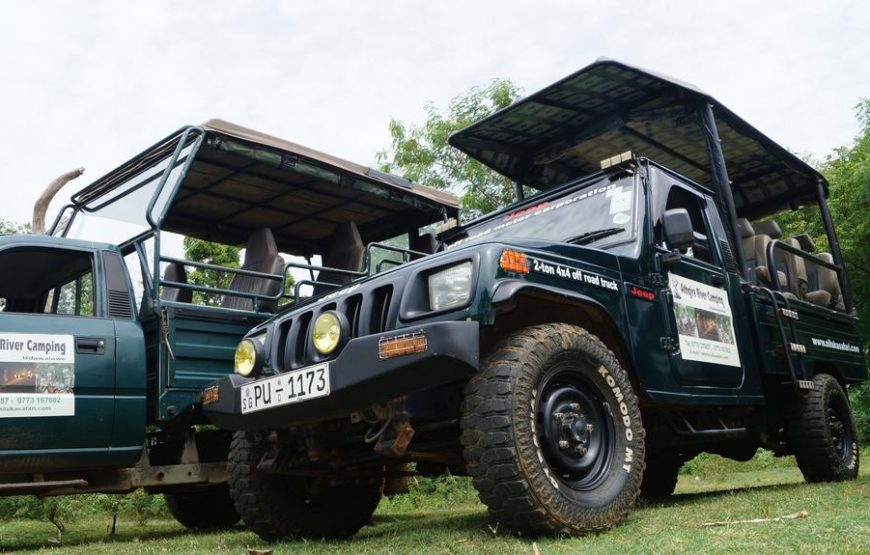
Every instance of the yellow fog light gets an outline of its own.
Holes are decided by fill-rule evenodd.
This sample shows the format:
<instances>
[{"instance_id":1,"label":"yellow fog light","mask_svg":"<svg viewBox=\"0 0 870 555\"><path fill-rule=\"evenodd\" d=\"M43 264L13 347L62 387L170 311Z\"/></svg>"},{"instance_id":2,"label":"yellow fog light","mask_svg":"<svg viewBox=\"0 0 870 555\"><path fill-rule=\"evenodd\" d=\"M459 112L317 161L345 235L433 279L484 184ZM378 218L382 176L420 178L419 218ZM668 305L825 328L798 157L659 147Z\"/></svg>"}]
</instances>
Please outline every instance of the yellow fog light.
<instances>
[{"instance_id":1,"label":"yellow fog light","mask_svg":"<svg viewBox=\"0 0 870 555\"><path fill-rule=\"evenodd\" d=\"M243 339L236 348L234 357L235 371L238 374L245 377L251 376L257 368L258 362L258 350L254 342L249 339Z\"/></svg>"},{"instance_id":2,"label":"yellow fog light","mask_svg":"<svg viewBox=\"0 0 870 555\"><path fill-rule=\"evenodd\" d=\"M327 311L318 316L314 323L312 331L312 338L314 346L319 353L323 355L327 355L333 352L341 343L343 339L345 326L342 321L342 314L331 311Z\"/></svg>"}]
</instances>

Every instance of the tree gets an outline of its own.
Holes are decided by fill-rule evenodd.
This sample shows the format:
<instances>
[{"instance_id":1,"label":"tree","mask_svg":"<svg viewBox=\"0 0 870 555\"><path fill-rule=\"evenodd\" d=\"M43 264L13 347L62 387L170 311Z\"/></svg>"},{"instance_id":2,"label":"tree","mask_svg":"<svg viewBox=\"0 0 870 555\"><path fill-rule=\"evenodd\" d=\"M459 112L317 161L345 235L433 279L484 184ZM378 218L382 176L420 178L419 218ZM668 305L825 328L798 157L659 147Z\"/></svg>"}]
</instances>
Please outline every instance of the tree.
<instances>
[{"instance_id":1,"label":"tree","mask_svg":"<svg viewBox=\"0 0 870 555\"><path fill-rule=\"evenodd\" d=\"M487 87L473 87L466 93L451 99L445 112L430 102L425 105L426 121L421 125L407 124L392 118L389 125L392 142L390 148L379 152L376 158L384 171L398 174L412 181L437 188L449 190L460 196L462 207L463 218L467 220L505 205L514 200L515 186L511 181L497 174L479 162L468 157L448 144L448 139L451 134L511 104L519 95L520 89L508 79L495 79Z\"/></svg>"},{"instance_id":2,"label":"tree","mask_svg":"<svg viewBox=\"0 0 870 555\"><path fill-rule=\"evenodd\" d=\"M239 258L240 248L235 246L220 244L186 236L183 241L185 259L193 261L217 265L230 268L236 268L240 266ZM232 273L215 270L196 268L187 275L188 283L204 286L227 289L232 279ZM194 291L193 298L194 304L203 304L211 306L218 306L223 295Z\"/></svg>"},{"instance_id":3,"label":"tree","mask_svg":"<svg viewBox=\"0 0 870 555\"><path fill-rule=\"evenodd\" d=\"M859 317L859 327L862 338L870 338L870 251L867 247L870 242L870 219L867 215L870 211L870 99L864 99L855 108L861 130L852 145L838 148L817 166L829 182L829 207L838 232L838 236ZM817 207L811 206L778 217L786 235L809 233L817 244L816 252L830 251ZM861 433L865 439L870 439L870 384L850 388L850 396ZM865 352L870 348L870 344L865 343Z\"/></svg>"},{"instance_id":4,"label":"tree","mask_svg":"<svg viewBox=\"0 0 870 555\"><path fill-rule=\"evenodd\" d=\"M30 233L30 223L22 224L2 219L0 219L0 236L4 235L19 234L26 234Z\"/></svg>"}]
</instances>

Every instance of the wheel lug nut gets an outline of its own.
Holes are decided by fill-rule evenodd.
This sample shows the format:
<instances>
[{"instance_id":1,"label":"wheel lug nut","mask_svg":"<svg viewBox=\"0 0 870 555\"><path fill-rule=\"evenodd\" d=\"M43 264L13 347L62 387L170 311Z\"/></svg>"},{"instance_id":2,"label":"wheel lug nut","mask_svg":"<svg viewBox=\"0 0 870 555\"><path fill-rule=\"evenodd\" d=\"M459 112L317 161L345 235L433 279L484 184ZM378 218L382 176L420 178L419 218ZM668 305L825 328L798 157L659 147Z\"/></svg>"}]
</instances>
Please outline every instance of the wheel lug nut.
<instances>
[{"instance_id":1,"label":"wheel lug nut","mask_svg":"<svg viewBox=\"0 0 870 555\"><path fill-rule=\"evenodd\" d=\"M569 407L572 411L576 411L575 412L580 410L580 406L579 403L574 402L569 405Z\"/></svg>"},{"instance_id":2,"label":"wheel lug nut","mask_svg":"<svg viewBox=\"0 0 870 555\"><path fill-rule=\"evenodd\" d=\"M576 449L579 455L585 455L587 452L587 448L581 445L578 445Z\"/></svg>"},{"instance_id":3,"label":"wheel lug nut","mask_svg":"<svg viewBox=\"0 0 870 555\"><path fill-rule=\"evenodd\" d=\"M586 431L588 432L592 432L594 428L593 424L589 423L587 423L586 426Z\"/></svg>"},{"instance_id":4,"label":"wheel lug nut","mask_svg":"<svg viewBox=\"0 0 870 555\"><path fill-rule=\"evenodd\" d=\"M554 412L553 415L554 420L560 420L563 418L564 414L561 412Z\"/></svg>"},{"instance_id":5,"label":"wheel lug nut","mask_svg":"<svg viewBox=\"0 0 870 555\"><path fill-rule=\"evenodd\" d=\"M566 440L560 440L559 443L559 447L562 449L567 449L569 446L569 442Z\"/></svg>"}]
</instances>

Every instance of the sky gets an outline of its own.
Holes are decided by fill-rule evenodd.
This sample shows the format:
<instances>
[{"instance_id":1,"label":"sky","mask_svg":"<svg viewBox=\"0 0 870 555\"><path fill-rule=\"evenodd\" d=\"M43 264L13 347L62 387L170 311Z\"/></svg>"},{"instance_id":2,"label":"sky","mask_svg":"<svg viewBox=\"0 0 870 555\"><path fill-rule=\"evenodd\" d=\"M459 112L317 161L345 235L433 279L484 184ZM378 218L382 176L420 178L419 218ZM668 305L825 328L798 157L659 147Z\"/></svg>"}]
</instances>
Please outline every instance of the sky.
<instances>
[{"instance_id":1,"label":"sky","mask_svg":"<svg viewBox=\"0 0 870 555\"><path fill-rule=\"evenodd\" d=\"M0 35L0 218L24 223L30 219L33 202L53 177L82 165L87 173L61 191L49 212L49 221L70 195L179 127L218 117L367 165L375 163L376 152L389 146L389 118L422 124L426 102L445 107L450 99L495 78L510 78L528 95L604 55L673 76L702 88L776 141L794 151L822 158L836 147L849 144L858 130L853 108L861 98L870 97L870 3L865 0L817 2L775 1L518 1L268 1L106 1L66 2L3 0Z\"/></svg>"}]
</instances>

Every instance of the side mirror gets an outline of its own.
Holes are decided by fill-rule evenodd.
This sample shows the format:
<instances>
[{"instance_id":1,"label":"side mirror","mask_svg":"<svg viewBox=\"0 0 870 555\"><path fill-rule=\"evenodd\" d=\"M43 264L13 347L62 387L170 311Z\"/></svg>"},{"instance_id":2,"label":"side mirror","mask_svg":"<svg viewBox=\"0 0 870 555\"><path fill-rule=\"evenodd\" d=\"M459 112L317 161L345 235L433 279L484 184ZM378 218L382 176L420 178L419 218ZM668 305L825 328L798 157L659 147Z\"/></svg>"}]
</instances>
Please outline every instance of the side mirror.
<instances>
[{"instance_id":1,"label":"side mirror","mask_svg":"<svg viewBox=\"0 0 870 555\"><path fill-rule=\"evenodd\" d=\"M663 219L663 223L665 239L669 247L680 251L690 247L694 244L694 233L691 220L687 210L683 208L670 209L665 211Z\"/></svg>"}]
</instances>

